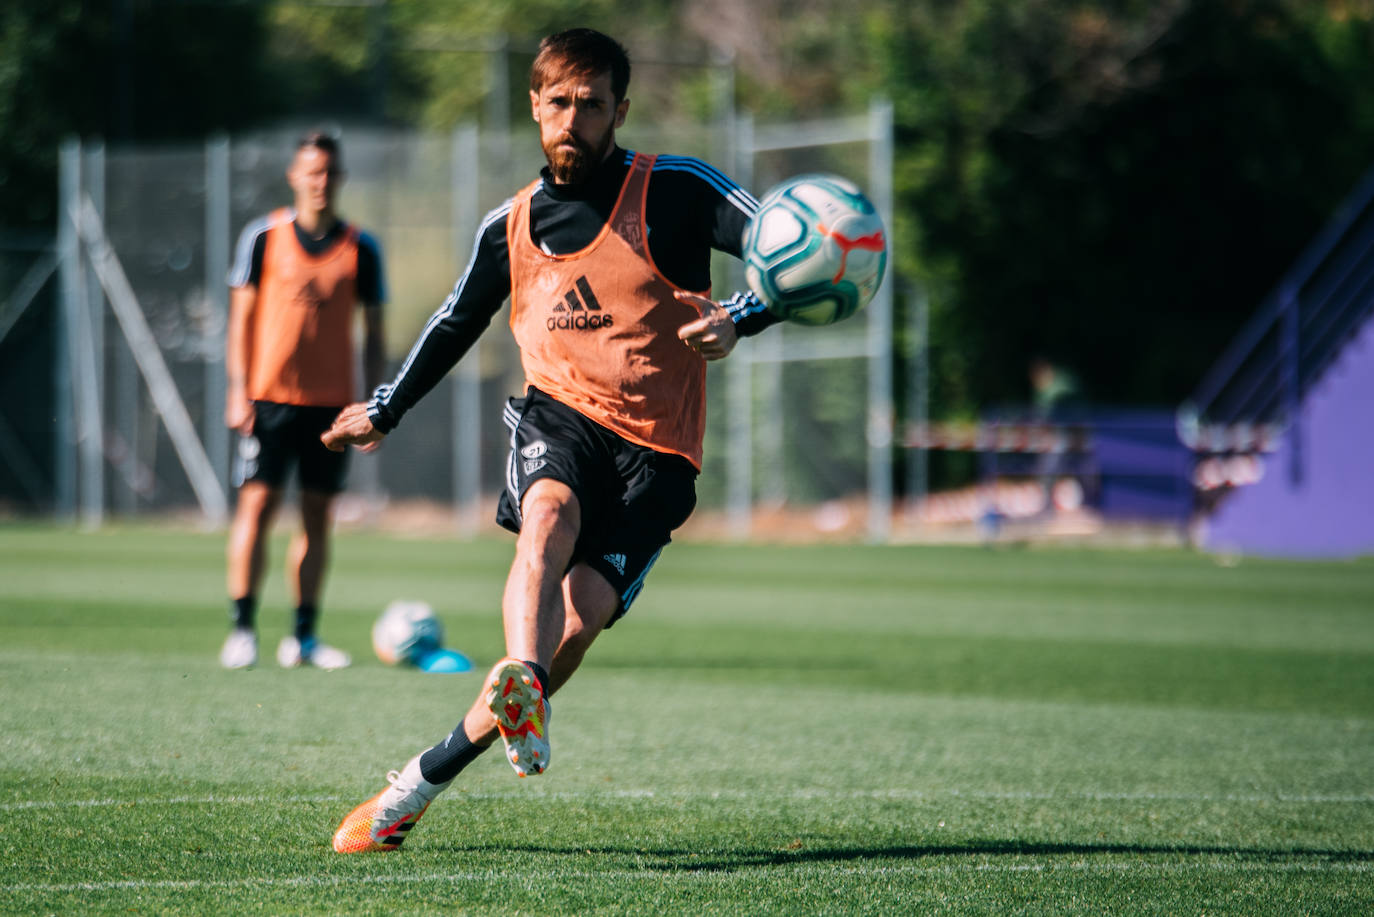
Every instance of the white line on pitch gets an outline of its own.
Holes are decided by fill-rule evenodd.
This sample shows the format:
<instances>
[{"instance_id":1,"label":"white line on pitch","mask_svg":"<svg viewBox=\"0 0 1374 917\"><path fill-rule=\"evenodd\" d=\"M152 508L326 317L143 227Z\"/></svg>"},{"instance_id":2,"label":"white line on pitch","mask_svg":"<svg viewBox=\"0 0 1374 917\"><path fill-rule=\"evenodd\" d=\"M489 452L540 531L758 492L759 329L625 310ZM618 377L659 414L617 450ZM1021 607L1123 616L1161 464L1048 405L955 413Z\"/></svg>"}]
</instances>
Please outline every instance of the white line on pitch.
<instances>
[{"instance_id":1,"label":"white line on pitch","mask_svg":"<svg viewBox=\"0 0 1374 917\"><path fill-rule=\"evenodd\" d=\"M1374 804L1374 794L1293 794L1285 793L1205 794L1077 792L1049 793L1006 791L978 791L952 790L931 792L916 790L833 791L816 789L798 789L790 792L769 794L769 800L852 799L934 801L949 799L982 799L1016 801L1070 801L1074 800L1143 802L1269 803L1325 805L1330 804ZM0 811L127 806L187 805L294 805L343 802L346 798L338 795L290 796L213 795L152 798L61 800L35 800L0 803ZM535 792L541 799L582 802L594 802L599 799L663 799L667 800L716 799L756 799L759 793L749 790L698 792L645 790L616 790ZM470 799L509 799L514 793L483 791L468 792L460 791L454 796Z\"/></svg>"},{"instance_id":2,"label":"white line on pitch","mask_svg":"<svg viewBox=\"0 0 1374 917\"><path fill-rule=\"evenodd\" d=\"M1191 860L1173 863L1110 862L994 863L896 863L869 867L847 866L828 867L817 862L769 865L829 874L869 876L888 874L1032 873L1077 872L1145 873L1240 871L1272 873L1323 872L1365 873L1374 870L1374 863L1362 861L1266 862L1236 862L1227 855L1214 860ZM497 870L455 873L450 871L391 875L266 877L225 880L121 880L62 883L20 883L0 886L5 893L53 893L168 889L177 890L255 887L313 888L331 886L482 882L509 879L510 873ZM558 873L559 879L652 879L656 881L734 881L757 865L744 863L735 868L723 870L661 869L601 870Z\"/></svg>"},{"instance_id":3,"label":"white line on pitch","mask_svg":"<svg viewBox=\"0 0 1374 917\"><path fill-rule=\"evenodd\" d=\"M233 795L223 796L209 795L197 797L148 798L65 800L37 800L0 803L0 811L64 808L92 808L118 806L229 804L233 805L284 804L299 804L343 801L341 796L308 796L283 798L275 796L241 796Z\"/></svg>"}]
</instances>

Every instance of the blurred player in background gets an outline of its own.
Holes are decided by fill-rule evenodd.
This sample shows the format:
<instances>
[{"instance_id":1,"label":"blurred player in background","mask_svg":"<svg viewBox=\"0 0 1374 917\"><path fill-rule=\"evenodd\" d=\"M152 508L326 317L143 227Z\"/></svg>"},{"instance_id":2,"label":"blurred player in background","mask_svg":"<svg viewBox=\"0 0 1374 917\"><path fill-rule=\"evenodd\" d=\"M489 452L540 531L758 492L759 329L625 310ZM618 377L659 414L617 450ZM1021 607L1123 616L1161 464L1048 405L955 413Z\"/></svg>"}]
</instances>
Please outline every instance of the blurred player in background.
<instances>
[{"instance_id":1,"label":"blurred player in background","mask_svg":"<svg viewBox=\"0 0 1374 917\"><path fill-rule=\"evenodd\" d=\"M349 654L316 639L320 595L328 561L332 503L345 484L347 456L325 448L319 439L342 407L357 399L353 337L356 307L361 303L365 332L363 359L366 391L379 384L384 368L383 323L384 279L379 246L371 236L337 217L334 198L344 176L339 144L329 135L314 132L300 139L287 175L295 207L280 209L250 224L240 237L230 278L231 294L226 360L228 379L226 424L240 434L235 469L238 497L227 550L227 584L234 626L221 651L220 664L229 669L255 665L258 653L255 619L268 536L293 467L299 477L302 529L293 537L288 554L288 583L296 602L294 629L278 645L277 660L285 668L309 664L332 670L349 665Z\"/></svg>"},{"instance_id":2,"label":"blurred player in background","mask_svg":"<svg viewBox=\"0 0 1374 917\"><path fill-rule=\"evenodd\" d=\"M518 775L539 774L549 765L549 696L567 682L596 636L627 612L669 536L693 511L705 420L705 363L729 355L739 335L756 333L775 321L754 294L738 294L722 305L709 300L711 249L739 256L742 233L758 203L713 167L692 157L641 155L618 147L614 138L628 111L629 60L620 44L599 32L577 28L545 38L532 68L530 100L548 165L537 179L484 219L466 272L428 324L395 380L341 413L323 440L333 448L375 445L474 343L509 295L512 330L521 351L528 389L504 409L512 446L497 522L519 534L502 604L507 657L496 664L472 707L451 734L389 775L391 785L348 815L334 834L339 853L396 849L438 793L499 736ZM653 714L629 698L618 719L652 728Z\"/></svg>"},{"instance_id":3,"label":"blurred player in background","mask_svg":"<svg viewBox=\"0 0 1374 917\"><path fill-rule=\"evenodd\" d=\"M1078 378L1066 368L1052 362L1046 356L1036 355L1030 360L1028 372L1031 385L1031 410L1033 423L1049 425L1062 425L1072 421L1081 421L1084 407ZM1066 450L1057 448L1040 454L1036 459L1035 473L1040 482L1042 508L1039 515L1047 517L1056 513L1055 490L1058 480L1072 472L1071 457Z\"/></svg>"}]
</instances>

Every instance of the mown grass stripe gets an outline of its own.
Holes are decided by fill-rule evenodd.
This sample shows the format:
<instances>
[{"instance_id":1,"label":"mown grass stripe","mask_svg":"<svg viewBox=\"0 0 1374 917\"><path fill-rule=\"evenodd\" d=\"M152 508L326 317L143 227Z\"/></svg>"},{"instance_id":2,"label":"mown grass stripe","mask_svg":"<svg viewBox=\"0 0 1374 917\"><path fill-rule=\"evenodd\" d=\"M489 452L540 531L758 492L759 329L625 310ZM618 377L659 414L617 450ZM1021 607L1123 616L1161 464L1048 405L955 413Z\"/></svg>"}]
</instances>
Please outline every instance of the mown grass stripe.
<instances>
[{"instance_id":1,"label":"mown grass stripe","mask_svg":"<svg viewBox=\"0 0 1374 917\"><path fill-rule=\"evenodd\" d=\"M1288 873L1374 872L1374 861L1315 860L1308 862L1237 861L1227 856L1214 860L1192 860L1168 863L1100 863L1078 860L1062 863L983 863L893 864L878 866L827 866L815 864L787 865L787 869L838 875L1010 873L1045 873L1060 870L1083 873L1114 873L1239 872L1254 871ZM166 889L180 890L276 887L298 888L404 884L509 881L511 873L500 870L456 872L446 871L389 875L267 877L235 879L142 880L136 879L65 883L22 883L0 886L0 891L13 894ZM606 870L558 872L561 879L619 879L667 881L738 881L740 870ZM776 868L775 864L748 868Z\"/></svg>"},{"instance_id":2,"label":"mown grass stripe","mask_svg":"<svg viewBox=\"0 0 1374 917\"><path fill-rule=\"evenodd\" d=\"M977 799L1019 801L1079 800L1137 802L1278 803L1299 805L1374 804L1374 795L1364 794L1339 795L1317 794L1222 794L1067 792L1041 793L1029 792L969 791L956 789L936 792L895 790L851 791L819 791L799 790L769 793L771 798L796 801L864 799L883 800L938 801L944 799ZM0 803L0 811L166 805L299 805L345 802L347 798L336 795L289 797L261 796L209 796L195 797L63 800L31 800ZM542 800L580 802L632 799L675 801L751 799L758 795L751 791L710 791L598 790L583 792L572 791L534 792ZM510 799L513 794L477 791L455 794L463 799L482 800Z\"/></svg>"}]
</instances>

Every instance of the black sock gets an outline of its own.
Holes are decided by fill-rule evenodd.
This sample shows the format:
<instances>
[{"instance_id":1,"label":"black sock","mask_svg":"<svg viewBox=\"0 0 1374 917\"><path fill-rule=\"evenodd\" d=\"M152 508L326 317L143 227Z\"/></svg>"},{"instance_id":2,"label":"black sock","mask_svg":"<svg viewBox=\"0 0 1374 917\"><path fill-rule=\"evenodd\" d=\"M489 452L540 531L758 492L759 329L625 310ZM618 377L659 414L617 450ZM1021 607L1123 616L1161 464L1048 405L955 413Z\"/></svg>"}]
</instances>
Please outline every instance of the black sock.
<instances>
[{"instance_id":1,"label":"black sock","mask_svg":"<svg viewBox=\"0 0 1374 917\"><path fill-rule=\"evenodd\" d=\"M303 643L313 638L315 630L318 613L317 607L312 603L302 603L296 609L294 634L298 641Z\"/></svg>"},{"instance_id":2,"label":"black sock","mask_svg":"<svg viewBox=\"0 0 1374 917\"><path fill-rule=\"evenodd\" d=\"M549 692L549 677L547 671L540 665L536 662L525 660L525 664L530 667L537 677L546 697Z\"/></svg>"},{"instance_id":3,"label":"black sock","mask_svg":"<svg viewBox=\"0 0 1374 917\"><path fill-rule=\"evenodd\" d=\"M461 721L449 737L442 743L433 747L422 754L419 763L421 774L430 783L444 783L453 779L470 763L490 746L476 746L467 737Z\"/></svg>"},{"instance_id":4,"label":"black sock","mask_svg":"<svg viewBox=\"0 0 1374 917\"><path fill-rule=\"evenodd\" d=\"M231 617L235 629L253 630L255 626L256 598L252 595L248 595L232 600Z\"/></svg>"}]
</instances>

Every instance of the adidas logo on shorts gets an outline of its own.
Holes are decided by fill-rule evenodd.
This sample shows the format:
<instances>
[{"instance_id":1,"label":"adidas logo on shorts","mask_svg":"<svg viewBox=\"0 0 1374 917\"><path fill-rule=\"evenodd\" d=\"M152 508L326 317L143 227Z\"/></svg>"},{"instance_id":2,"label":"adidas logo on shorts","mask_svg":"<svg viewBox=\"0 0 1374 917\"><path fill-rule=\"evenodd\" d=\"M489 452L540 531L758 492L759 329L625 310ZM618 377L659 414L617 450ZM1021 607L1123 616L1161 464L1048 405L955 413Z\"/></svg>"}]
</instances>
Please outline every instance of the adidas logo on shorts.
<instances>
[{"instance_id":1,"label":"adidas logo on shorts","mask_svg":"<svg viewBox=\"0 0 1374 917\"><path fill-rule=\"evenodd\" d=\"M616 553L614 554L607 554L603 556L603 559L612 565L620 575L624 576L627 559L625 554Z\"/></svg>"}]
</instances>

